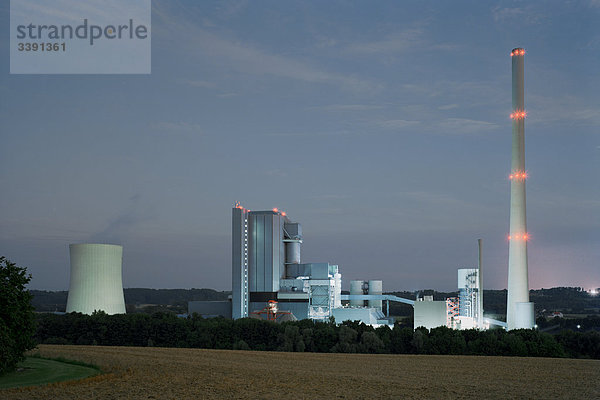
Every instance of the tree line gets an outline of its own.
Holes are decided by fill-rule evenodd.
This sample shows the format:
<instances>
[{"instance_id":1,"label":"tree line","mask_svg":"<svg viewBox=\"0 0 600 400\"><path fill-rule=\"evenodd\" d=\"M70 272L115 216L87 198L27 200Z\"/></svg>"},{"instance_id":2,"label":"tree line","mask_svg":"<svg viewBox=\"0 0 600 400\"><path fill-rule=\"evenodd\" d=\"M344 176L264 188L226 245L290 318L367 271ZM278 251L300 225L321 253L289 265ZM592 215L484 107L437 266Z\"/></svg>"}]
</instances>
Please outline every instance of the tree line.
<instances>
[{"instance_id":1,"label":"tree line","mask_svg":"<svg viewBox=\"0 0 600 400\"><path fill-rule=\"evenodd\" d=\"M348 321L338 324L334 322L317 322L310 320L292 321L279 324L273 322L247 318L235 320L221 318L205 319L196 315L181 319L169 313L107 315L101 311L90 316L77 313L63 315L41 314L37 315L37 331L35 337L38 343L119 346L145 346L274 351L360 353L475 355L506 356L591 358L600 359L600 332L594 331L582 332L564 331L554 335L533 330L516 330L508 332L501 329L482 331L473 330L457 331L442 327L429 330L422 328L414 329L399 324L392 329L386 326L375 328L361 323Z\"/></svg>"}]
</instances>

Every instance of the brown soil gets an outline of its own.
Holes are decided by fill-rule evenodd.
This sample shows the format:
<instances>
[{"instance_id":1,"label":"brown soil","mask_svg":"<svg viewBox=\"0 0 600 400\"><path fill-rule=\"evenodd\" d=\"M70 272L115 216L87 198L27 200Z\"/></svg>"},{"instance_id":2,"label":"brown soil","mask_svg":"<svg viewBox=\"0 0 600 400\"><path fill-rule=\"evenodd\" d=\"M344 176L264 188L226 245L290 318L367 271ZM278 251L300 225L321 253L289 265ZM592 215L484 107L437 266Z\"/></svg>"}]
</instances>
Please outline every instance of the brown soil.
<instances>
[{"instance_id":1,"label":"brown soil","mask_svg":"<svg viewBox=\"0 0 600 400\"><path fill-rule=\"evenodd\" d=\"M39 351L42 356L67 358L99 365L106 373L92 378L37 387L2 390L0 394L1 399L264 399L420 399L501 398L528 399L571 398L600 399L600 361L563 359L500 357L387 355L358 355L229 351L192 349L41 345Z\"/></svg>"}]
</instances>

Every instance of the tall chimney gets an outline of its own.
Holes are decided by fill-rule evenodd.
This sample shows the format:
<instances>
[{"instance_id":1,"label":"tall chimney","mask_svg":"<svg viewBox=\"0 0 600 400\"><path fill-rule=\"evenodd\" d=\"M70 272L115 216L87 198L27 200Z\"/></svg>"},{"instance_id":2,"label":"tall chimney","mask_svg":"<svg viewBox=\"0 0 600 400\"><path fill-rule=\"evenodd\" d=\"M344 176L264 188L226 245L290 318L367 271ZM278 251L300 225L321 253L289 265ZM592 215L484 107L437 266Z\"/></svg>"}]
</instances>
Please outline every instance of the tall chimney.
<instances>
[{"instance_id":1,"label":"tall chimney","mask_svg":"<svg viewBox=\"0 0 600 400\"><path fill-rule=\"evenodd\" d=\"M483 329L483 286L482 263L482 239L478 239L478 284L479 288L478 299L478 321L477 321L479 329Z\"/></svg>"},{"instance_id":2,"label":"tall chimney","mask_svg":"<svg viewBox=\"0 0 600 400\"><path fill-rule=\"evenodd\" d=\"M509 176L511 183L510 221L509 246L507 317L507 325L509 329L533 328L534 323L533 312L533 303L529 302L528 268L527 257L527 242L529 238L526 225L526 199L525 182L527 175L525 168L524 137L524 122L526 115L524 104L524 60L525 50L521 48L516 48L511 52L512 62L512 151L511 172Z\"/></svg>"}]
</instances>

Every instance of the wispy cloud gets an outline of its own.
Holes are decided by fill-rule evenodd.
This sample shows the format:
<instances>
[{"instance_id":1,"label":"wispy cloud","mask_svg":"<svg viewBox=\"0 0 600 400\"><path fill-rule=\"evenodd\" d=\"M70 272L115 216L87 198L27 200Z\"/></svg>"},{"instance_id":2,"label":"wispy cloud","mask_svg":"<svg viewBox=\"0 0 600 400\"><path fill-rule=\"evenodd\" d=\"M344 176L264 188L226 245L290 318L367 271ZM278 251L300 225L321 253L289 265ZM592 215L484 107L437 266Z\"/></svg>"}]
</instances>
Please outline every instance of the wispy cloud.
<instances>
[{"instance_id":1,"label":"wispy cloud","mask_svg":"<svg viewBox=\"0 0 600 400\"><path fill-rule=\"evenodd\" d=\"M579 125L600 125L600 107L593 107L587 106L585 100L575 96L567 94L560 96L549 96L533 94L529 96L529 104L527 122L529 123L544 124L560 122L567 122Z\"/></svg>"},{"instance_id":2,"label":"wispy cloud","mask_svg":"<svg viewBox=\"0 0 600 400\"><path fill-rule=\"evenodd\" d=\"M338 111L342 112L349 111L367 111L385 108L381 105L365 104L332 104L332 105L309 107L313 109L325 111Z\"/></svg>"},{"instance_id":3,"label":"wispy cloud","mask_svg":"<svg viewBox=\"0 0 600 400\"><path fill-rule=\"evenodd\" d=\"M213 82L206 81L200 80L182 80L181 83L194 87L209 88L213 88L217 85Z\"/></svg>"},{"instance_id":4,"label":"wispy cloud","mask_svg":"<svg viewBox=\"0 0 600 400\"><path fill-rule=\"evenodd\" d=\"M532 5L528 5L527 7L504 7L496 6L491 10L494 21L498 23L518 23L522 24L524 22L530 24L538 24L547 17L539 10L534 10Z\"/></svg>"},{"instance_id":5,"label":"wispy cloud","mask_svg":"<svg viewBox=\"0 0 600 400\"><path fill-rule=\"evenodd\" d=\"M492 123L487 121L459 118L447 118L436 124L437 128L443 132L440 133L466 134L480 133L490 131L499 128L499 124Z\"/></svg>"},{"instance_id":6,"label":"wispy cloud","mask_svg":"<svg viewBox=\"0 0 600 400\"><path fill-rule=\"evenodd\" d=\"M162 121L156 123L152 125L152 128L163 131L172 132L202 132L202 127L198 124L181 121L177 122Z\"/></svg>"},{"instance_id":7,"label":"wispy cloud","mask_svg":"<svg viewBox=\"0 0 600 400\"><path fill-rule=\"evenodd\" d=\"M289 174L285 171L281 169L270 169L272 170L268 170L264 173L268 176L275 177L287 177L288 175Z\"/></svg>"},{"instance_id":8,"label":"wispy cloud","mask_svg":"<svg viewBox=\"0 0 600 400\"><path fill-rule=\"evenodd\" d=\"M223 18L227 19L228 18L233 17L239 14L244 10L245 10L248 4L248 0L237 0L233 1L230 1L218 3L217 10L218 15Z\"/></svg>"},{"instance_id":9,"label":"wispy cloud","mask_svg":"<svg viewBox=\"0 0 600 400\"><path fill-rule=\"evenodd\" d=\"M508 19L513 19L521 17L526 13L522 8L517 7L511 8L507 7L503 8L498 6L492 9L492 13L493 17L496 22L502 22Z\"/></svg>"},{"instance_id":10,"label":"wispy cloud","mask_svg":"<svg viewBox=\"0 0 600 400\"><path fill-rule=\"evenodd\" d=\"M221 93L217 95L217 97L222 98L226 98L235 97L239 95L239 93L231 92L227 92L229 93Z\"/></svg>"},{"instance_id":11,"label":"wispy cloud","mask_svg":"<svg viewBox=\"0 0 600 400\"><path fill-rule=\"evenodd\" d=\"M327 136L337 136L354 135L358 135L361 133L358 133L346 130L333 130L331 131L318 131L308 132L304 131L294 132L273 132L264 134L264 136L275 137L304 137Z\"/></svg>"},{"instance_id":12,"label":"wispy cloud","mask_svg":"<svg viewBox=\"0 0 600 400\"><path fill-rule=\"evenodd\" d=\"M454 109L459 107L459 105L455 103L451 104L450 104L439 106L438 109L441 110L447 110Z\"/></svg>"},{"instance_id":13,"label":"wispy cloud","mask_svg":"<svg viewBox=\"0 0 600 400\"><path fill-rule=\"evenodd\" d=\"M211 62L223 67L233 69L243 73L258 75L267 75L292 79L306 82L336 85L352 91L379 90L383 88L381 84L354 76L339 73L331 72L306 62L298 60L286 55L274 53L238 39L228 38L201 28L193 21L189 20L175 19L164 9L157 7L153 9L157 23L164 29L176 31L171 34L177 37L190 39L183 39L178 42L179 49L187 54L203 54L203 62Z\"/></svg>"},{"instance_id":14,"label":"wispy cloud","mask_svg":"<svg viewBox=\"0 0 600 400\"><path fill-rule=\"evenodd\" d=\"M351 196L344 194L340 194L334 193L336 194L323 194L311 196L310 198L316 200L340 200L350 198Z\"/></svg>"},{"instance_id":15,"label":"wispy cloud","mask_svg":"<svg viewBox=\"0 0 600 400\"><path fill-rule=\"evenodd\" d=\"M418 45L423 41L422 37L423 31L420 29L409 29L391 35L384 39L380 40L353 44L347 47L348 52L368 54L379 53L396 53L401 52Z\"/></svg>"},{"instance_id":16,"label":"wispy cloud","mask_svg":"<svg viewBox=\"0 0 600 400\"><path fill-rule=\"evenodd\" d=\"M378 121L378 125L384 128L389 129L400 129L417 125L421 123L420 121L412 120L396 119L392 119L394 120L390 120Z\"/></svg>"}]
</instances>

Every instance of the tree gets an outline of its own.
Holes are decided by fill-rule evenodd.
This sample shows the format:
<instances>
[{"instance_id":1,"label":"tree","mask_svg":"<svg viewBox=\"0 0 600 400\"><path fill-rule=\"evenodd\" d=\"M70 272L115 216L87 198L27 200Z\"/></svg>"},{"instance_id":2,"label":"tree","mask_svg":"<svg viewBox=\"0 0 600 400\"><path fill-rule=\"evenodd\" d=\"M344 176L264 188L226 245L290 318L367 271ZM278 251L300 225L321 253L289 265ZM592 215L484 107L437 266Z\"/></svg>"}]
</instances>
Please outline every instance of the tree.
<instances>
[{"instance_id":1,"label":"tree","mask_svg":"<svg viewBox=\"0 0 600 400\"><path fill-rule=\"evenodd\" d=\"M31 303L32 296L25 287L31 279L31 275L26 275L26 268L19 267L0 255L0 375L15 369L17 363L24 360L24 352L35 347L33 336L35 332L35 322L33 310Z\"/></svg>"}]
</instances>

